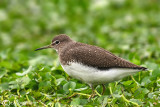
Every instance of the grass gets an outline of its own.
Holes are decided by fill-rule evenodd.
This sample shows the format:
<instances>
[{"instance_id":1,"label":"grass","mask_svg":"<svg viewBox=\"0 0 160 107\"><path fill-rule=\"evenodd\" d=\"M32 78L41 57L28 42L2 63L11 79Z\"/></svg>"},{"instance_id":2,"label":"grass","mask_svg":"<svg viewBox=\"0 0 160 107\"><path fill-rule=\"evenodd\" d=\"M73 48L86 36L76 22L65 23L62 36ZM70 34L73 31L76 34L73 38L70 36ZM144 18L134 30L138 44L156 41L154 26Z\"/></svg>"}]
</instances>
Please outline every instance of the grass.
<instances>
[{"instance_id":1,"label":"grass","mask_svg":"<svg viewBox=\"0 0 160 107\"><path fill-rule=\"evenodd\" d=\"M57 107L66 106L83 106L87 107L98 106L116 107L148 106L153 106L157 107L160 106L160 29L160 8L158 0L119 0L98 1L74 0L67 1L49 0L45 1L31 0L24 1L16 0L14 1L4 0L0 2L0 106L19 106L53 106ZM68 35L73 39L80 42L96 45L110 51L115 54L128 60L133 63L147 67L149 71L144 71L137 73L134 75L112 83L106 84L106 90L104 95L98 95L89 101L88 98L92 91L87 84L70 77L63 70L59 63L57 53L51 49L35 52L34 49L50 44L51 41L54 36L63 33ZM96 87L97 93L101 93L102 89L101 85Z\"/></svg>"}]
</instances>

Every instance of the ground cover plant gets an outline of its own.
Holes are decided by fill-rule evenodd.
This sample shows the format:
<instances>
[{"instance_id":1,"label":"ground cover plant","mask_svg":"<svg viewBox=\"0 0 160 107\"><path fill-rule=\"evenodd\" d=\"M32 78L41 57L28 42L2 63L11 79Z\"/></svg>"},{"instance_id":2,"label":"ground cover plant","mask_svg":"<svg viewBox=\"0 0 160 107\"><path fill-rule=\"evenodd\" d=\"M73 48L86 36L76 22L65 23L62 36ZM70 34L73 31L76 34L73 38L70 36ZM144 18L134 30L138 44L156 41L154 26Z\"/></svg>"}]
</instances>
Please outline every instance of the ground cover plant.
<instances>
[{"instance_id":1,"label":"ground cover plant","mask_svg":"<svg viewBox=\"0 0 160 107\"><path fill-rule=\"evenodd\" d=\"M53 106L57 107L66 106L84 106L89 107L96 106L119 107L151 106L160 107L160 8L158 0L109 0L108 1L102 0L93 0L89 1L85 0L70 0L66 1L58 0L48 0L44 1L40 0L1 0L0 3L0 106L14 106L18 107L23 106ZM112 83L106 84L106 91L104 95L99 94L89 101L88 98L91 93L91 90L87 84L70 77L65 73L59 63L57 53L51 49L35 52L34 49L50 44L52 38L56 35L64 33L68 35L73 39L80 42L96 45L110 51L115 54L132 62L133 63L146 67L150 70L137 73L134 75ZM103 87L97 86L97 93L101 93Z\"/></svg>"}]
</instances>

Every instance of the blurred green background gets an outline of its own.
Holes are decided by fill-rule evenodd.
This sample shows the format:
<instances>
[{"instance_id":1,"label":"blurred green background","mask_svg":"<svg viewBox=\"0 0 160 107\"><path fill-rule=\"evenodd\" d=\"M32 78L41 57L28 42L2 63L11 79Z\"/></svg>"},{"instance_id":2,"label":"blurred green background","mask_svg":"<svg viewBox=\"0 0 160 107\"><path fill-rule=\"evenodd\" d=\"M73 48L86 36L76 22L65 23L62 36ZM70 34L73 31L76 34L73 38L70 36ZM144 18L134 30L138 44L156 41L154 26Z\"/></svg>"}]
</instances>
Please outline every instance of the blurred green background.
<instances>
[{"instance_id":1,"label":"blurred green background","mask_svg":"<svg viewBox=\"0 0 160 107\"><path fill-rule=\"evenodd\" d=\"M8 0L0 0L0 101L1 105L16 106L29 106L33 105L35 106L39 105L43 106L50 105L56 106L73 105L86 105L91 106L96 105L100 106L104 105L113 106L133 106L132 101L142 106L146 105L151 106L157 106L160 102L159 92L160 90L160 33L160 0L89 0L91 1L83 0ZM125 78L116 85L116 83L109 84L112 89L113 87L113 93L121 97L110 96L109 88L105 94L107 96L96 97L98 100L91 102L87 102L87 98L85 96L75 97L71 99L61 99L75 92L77 89L87 87L88 89L84 89L82 93L90 94L91 90L87 85L69 77L63 71L59 63L57 53L51 49L35 52L35 49L51 43L52 38L59 34L67 34L74 40L81 42L99 46L108 50L119 56L124 58L136 64L147 67L152 70L148 72L137 73L134 77L137 83L133 82L130 77ZM121 96L123 94L119 87L123 87L128 94L124 94L130 102L126 102ZM71 92L68 92L64 85L71 84L74 86ZM102 87L98 87L98 92ZM142 96L137 96L141 93Z\"/></svg>"}]
</instances>

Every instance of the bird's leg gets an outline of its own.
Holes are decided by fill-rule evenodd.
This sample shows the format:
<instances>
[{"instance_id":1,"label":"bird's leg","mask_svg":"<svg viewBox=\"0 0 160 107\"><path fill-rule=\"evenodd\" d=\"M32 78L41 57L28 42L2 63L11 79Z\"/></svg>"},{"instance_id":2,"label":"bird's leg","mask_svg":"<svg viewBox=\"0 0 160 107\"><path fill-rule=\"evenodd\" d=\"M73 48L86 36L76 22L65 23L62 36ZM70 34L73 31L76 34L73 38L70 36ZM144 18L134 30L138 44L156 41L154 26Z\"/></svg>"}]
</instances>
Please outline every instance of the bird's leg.
<instances>
[{"instance_id":1,"label":"bird's leg","mask_svg":"<svg viewBox=\"0 0 160 107\"><path fill-rule=\"evenodd\" d=\"M94 88L92 88L92 92L91 96L94 97L95 96L95 92Z\"/></svg>"},{"instance_id":2,"label":"bird's leg","mask_svg":"<svg viewBox=\"0 0 160 107\"><path fill-rule=\"evenodd\" d=\"M92 90L92 93L89 98L89 100L95 96L95 92L94 87L95 86L91 85L90 86Z\"/></svg>"},{"instance_id":3,"label":"bird's leg","mask_svg":"<svg viewBox=\"0 0 160 107\"><path fill-rule=\"evenodd\" d=\"M103 90L101 94L104 95L104 93L106 89L104 84L102 84Z\"/></svg>"}]
</instances>

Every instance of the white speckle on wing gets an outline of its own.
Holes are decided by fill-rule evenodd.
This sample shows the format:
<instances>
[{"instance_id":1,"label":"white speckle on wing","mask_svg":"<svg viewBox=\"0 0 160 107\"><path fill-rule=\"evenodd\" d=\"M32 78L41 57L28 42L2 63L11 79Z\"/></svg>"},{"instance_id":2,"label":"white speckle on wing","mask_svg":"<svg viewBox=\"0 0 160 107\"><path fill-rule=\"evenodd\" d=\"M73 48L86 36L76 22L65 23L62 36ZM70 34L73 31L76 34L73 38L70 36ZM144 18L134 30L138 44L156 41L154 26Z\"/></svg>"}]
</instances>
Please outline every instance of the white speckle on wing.
<instances>
[{"instance_id":1,"label":"white speckle on wing","mask_svg":"<svg viewBox=\"0 0 160 107\"><path fill-rule=\"evenodd\" d=\"M102 84L111 82L122 79L122 78L130 75L135 73L140 70L138 70L125 68L114 68L106 70L101 71L95 68L87 66L84 65L79 63L74 62L67 65L62 65L62 66L66 73L72 77L83 81L89 84Z\"/></svg>"}]
</instances>

